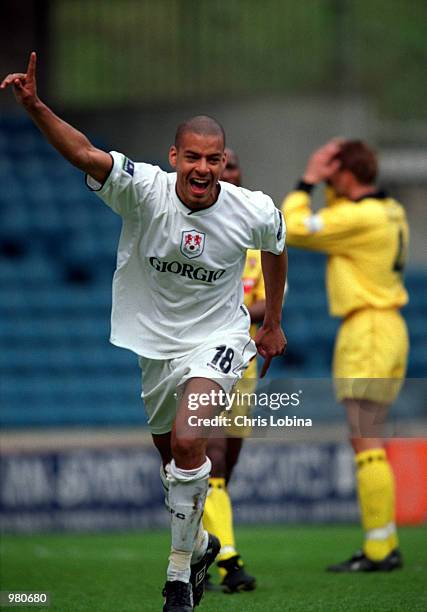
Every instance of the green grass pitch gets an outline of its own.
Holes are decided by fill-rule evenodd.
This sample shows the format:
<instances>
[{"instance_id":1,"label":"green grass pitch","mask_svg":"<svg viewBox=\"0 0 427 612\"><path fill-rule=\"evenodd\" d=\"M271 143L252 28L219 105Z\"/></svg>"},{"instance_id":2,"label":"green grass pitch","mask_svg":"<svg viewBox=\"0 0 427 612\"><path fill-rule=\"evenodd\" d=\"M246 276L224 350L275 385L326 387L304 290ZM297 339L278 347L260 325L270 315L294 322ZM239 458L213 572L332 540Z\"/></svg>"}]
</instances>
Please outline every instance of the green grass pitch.
<instances>
[{"instance_id":1,"label":"green grass pitch","mask_svg":"<svg viewBox=\"0 0 427 612\"><path fill-rule=\"evenodd\" d=\"M338 575L325 573L324 567L329 563L343 560L360 546L360 529L354 526L287 526L243 527L236 529L239 547L250 571L258 578L258 588L255 592L230 595L219 593L207 593L199 608L200 612L250 612L254 611L323 612L427 612L427 528L405 528L400 530L401 546L405 560L405 569L387 574ZM51 595L51 607L24 607L33 610L49 610L61 612L161 612L162 606L161 589L163 585L169 539L167 531L111 534L2 536L0 548L0 577L2 590L49 591Z\"/></svg>"}]
</instances>

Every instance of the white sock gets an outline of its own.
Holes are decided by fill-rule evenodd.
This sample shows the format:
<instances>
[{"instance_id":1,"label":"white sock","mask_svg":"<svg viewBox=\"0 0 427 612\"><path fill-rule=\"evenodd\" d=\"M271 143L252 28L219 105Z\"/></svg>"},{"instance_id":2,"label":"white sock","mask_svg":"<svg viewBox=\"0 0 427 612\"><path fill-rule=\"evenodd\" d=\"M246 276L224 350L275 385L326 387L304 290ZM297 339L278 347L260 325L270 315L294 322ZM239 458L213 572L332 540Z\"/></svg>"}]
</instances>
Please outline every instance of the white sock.
<instances>
[{"instance_id":1,"label":"white sock","mask_svg":"<svg viewBox=\"0 0 427 612\"><path fill-rule=\"evenodd\" d=\"M167 581L179 581L188 583L190 579L191 571L190 565L192 553L171 549L169 557L169 562L167 570Z\"/></svg>"},{"instance_id":2,"label":"white sock","mask_svg":"<svg viewBox=\"0 0 427 612\"><path fill-rule=\"evenodd\" d=\"M180 580L184 582L189 582L191 571L190 565L198 534L206 496L208 488L208 480L212 462L207 458L204 464L198 468L190 470L184 470L177 467L174 460L166 467L167 477L169 484L169 502L171 513L172 546L167 573L167 580Z\"/></svg>"}]
</instances>

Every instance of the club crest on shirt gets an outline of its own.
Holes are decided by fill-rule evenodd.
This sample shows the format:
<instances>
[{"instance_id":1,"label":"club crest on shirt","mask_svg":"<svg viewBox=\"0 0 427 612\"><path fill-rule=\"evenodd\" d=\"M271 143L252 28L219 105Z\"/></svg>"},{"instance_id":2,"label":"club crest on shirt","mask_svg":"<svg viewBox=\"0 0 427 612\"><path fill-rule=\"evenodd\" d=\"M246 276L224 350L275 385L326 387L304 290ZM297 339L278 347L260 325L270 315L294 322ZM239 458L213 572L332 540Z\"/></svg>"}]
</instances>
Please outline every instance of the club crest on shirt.
<instances>
[{"instance_id":1,"label":"club crest on shirt","mask_svg":"<svg viewBox=\"0 0 427 612\"><path fill-rule=\"evenodd\" d=\"M201 255L204 249L205 241L205 234L192 229L193 230L183 231L182 233L182 237L180 249L183 255L190 259L195 258Z\"/></svg>"}]
</instances>

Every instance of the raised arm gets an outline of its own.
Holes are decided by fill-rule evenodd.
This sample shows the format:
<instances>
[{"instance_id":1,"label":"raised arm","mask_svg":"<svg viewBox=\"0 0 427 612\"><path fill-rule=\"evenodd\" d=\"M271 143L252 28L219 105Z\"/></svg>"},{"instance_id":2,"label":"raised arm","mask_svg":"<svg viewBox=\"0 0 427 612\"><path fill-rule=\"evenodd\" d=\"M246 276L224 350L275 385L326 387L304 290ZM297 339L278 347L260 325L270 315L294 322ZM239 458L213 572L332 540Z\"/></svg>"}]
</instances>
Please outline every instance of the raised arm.
<instances>
[{"instance_id":1,"label":"raised arm","mask_svg":"<svg viewBox=\"0 0 427 612\"><path fill-rule=\"evenodd\" d=\"M2 82L0 86L1 91L12 85L16 101L22 105L37 126L46 138L58 151L69 162L101 183L105 181L112 167L112 160L109 154L93 146L87 138L80 132L54 114L37 96L36 77L36 52L31 52L26 73L10 73Z\"/></svg>"},{"instance_id":2,"label":"raised arm","mask_svg":"<svg viewBox=\"0 0 427 612\"><path fill-rule=\"evenodd\" d=\"M266 251L262 251L261 255L262 265L266 294L266 306L263 324L259 330L255 338L255 342L259 353L265 360L260 375L261 379L266 373L273 357L283 354L286 348L287 341L285 336L281 327L281 320L284 290L286 281L287 271L287 254L286 247L280 255L276 255Z\"/></svg>"}]
</instances>

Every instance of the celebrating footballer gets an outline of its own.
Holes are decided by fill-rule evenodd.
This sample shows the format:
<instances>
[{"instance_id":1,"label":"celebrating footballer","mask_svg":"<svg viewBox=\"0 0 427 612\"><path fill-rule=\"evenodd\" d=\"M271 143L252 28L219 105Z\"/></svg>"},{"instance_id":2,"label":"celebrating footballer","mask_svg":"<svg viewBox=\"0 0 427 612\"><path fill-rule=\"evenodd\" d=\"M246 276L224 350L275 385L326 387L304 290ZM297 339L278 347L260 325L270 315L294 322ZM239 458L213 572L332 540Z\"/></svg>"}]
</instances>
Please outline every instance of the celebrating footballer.
<instances>
[{"instance_id":1,"label":"celebrating footballer","mask_svg":"<svg viewBox=\"0 0 427 612\"><path fill-rule=\"evenodd\" d=\"M12 88L16 98L47 139L63 157L86 174L87 185L123 219L113 289L111 343L137 353L142 373L143 397L153 440L162 457L161 476L171 520L171 546L164 590L164 612L191 612L202 598L205 573L220 549L219 540L204 529L201 522L211 468L206 452L207 439L203 434L187 435L188 395L232 390L258 351L264 359L263 375L267 370L272 358L284 352L286 341L281 326L282 301L286 277L285 227L282 215L268 196L219 181L225 165L225 136L222 127L213 119L204 115L193 117L179 126L168 158L174 172L168 173L148 163L135 163L121 153L108 153L93 146L84 135L54 114L36 95L36 53L31 53L26 73L11 73L2 81L1 89ZM243 302L242 275L248 248L261 250L266 293L265 316L254 342L249 335L250 316ZM213 414L214 406L206 406L205 415Z\"/></svg>"}]
</instances>

